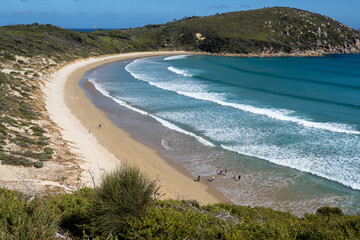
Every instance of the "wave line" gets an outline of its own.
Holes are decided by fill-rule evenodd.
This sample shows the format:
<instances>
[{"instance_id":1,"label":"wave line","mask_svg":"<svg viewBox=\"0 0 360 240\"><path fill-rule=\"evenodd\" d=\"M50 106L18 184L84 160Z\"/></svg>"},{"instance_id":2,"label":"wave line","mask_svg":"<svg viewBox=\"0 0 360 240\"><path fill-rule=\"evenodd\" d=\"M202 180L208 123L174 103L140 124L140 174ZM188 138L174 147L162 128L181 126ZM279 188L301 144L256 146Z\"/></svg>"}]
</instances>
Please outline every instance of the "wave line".
<instances>
[{"instance_id":1,"label":"wave line","mask_svg":"<svg viewBox=\"0 0 360 240\"><path fill-rule=\"evenodd\" d=\"M314 122L287 115L281 114L280 111L274 111L273 109L259 108L249 105L242 104L236 103L232 103L224 101L214 98L212 98L210 93L204 92L192 92L176 91L168 87L165 87L160 84L153 82L141 77L133 72L129 69L130 63L124 68L135 78L141 80L161 89L174 92L178 94L186 96L191 98L205 101L209 101L223 106L230 107L243 111L259 115L261 115L277 120L291 122L305 127L312 128L329 131L337 133L341 133L350 134L360 135L360 131L353 130L349 125L337 123L328 123Z\"/></svg>"},{"instance_id":2,"label":"wave line","mask_svg":"<svg viewBox=\"0 0 360 240\"><path fill-rule=\"evenodd\" d=\"M132 110L146 116L148 116L154 119L165 127L195 138L197 140L201 143L206 146L213 147L215 147L215 145L205 139L204 138L193 133L185 130L170 122L158 117L154 116L154 115L142 110L132 106L126 102L110 95L109 91L108 91L104 89L97 83L93 80L92 79L88 79L89 82L93 84L93 85L100 93L116 102L117 103L122 106Z\"/></svg>"}]
</instances>

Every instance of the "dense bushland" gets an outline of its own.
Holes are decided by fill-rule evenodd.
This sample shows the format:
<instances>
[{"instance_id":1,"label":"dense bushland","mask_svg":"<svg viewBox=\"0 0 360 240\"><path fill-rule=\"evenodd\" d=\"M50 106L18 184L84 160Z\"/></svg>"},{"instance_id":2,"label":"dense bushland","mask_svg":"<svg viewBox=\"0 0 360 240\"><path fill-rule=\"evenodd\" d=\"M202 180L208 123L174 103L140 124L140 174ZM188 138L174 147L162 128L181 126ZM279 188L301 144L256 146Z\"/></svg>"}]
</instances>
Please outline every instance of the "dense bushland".
<instances>
[{"instance_id":1,"label":"dense bushland","mask_svg":"<svg viewBox=\"0 0 360 240\"><path fill-rule=\"evenodd\" d=\"M3 189L0 189L0 240L6 240L15 239L13 240L24 239L34 240L43 239L53 239L58 229L58 225L61 218L61 214L56 214L55 209L57 206L53 204L48 199L36 198L23 195L19 193Z\"/></svg>"},{"instance_id":2,"label":"dense bushland","mask_svg":"<svg viewBox=\"0 0 360 240\"><path fill-rule=\"evenodd\" d=\"M104 176L103 182L94 189L81 189L74 193L32 198L9 190L0 189L0 239L52 239L57 232L75 239L240 239L360 239L360 215L343 215L340 208L324 207L319 209L316 214L307 214L303 217L297 217L287 213L260 207L237 206L223 203L203 206L194 201L155 200L154 195L156 188L155 182L135 168L123 165L111 173Z\"/></svg>"}]
</instances>

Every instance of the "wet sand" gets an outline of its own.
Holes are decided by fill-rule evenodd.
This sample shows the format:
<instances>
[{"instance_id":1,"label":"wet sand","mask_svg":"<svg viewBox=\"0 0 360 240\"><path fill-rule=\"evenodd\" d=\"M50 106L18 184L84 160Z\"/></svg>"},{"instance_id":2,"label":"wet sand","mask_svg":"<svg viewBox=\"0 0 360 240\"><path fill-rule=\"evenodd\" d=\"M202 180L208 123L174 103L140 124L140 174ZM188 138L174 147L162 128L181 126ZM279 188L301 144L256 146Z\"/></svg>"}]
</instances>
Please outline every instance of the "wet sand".
<instances>
[{"instance_id":1,"label":"wet sand","mask_svg":"<svg viewBox=\"0 0 360 240\"><path fill-rule=\"evenodd\" d=\"M127 59L161 55L167 55L186 54L186 52L152 52L148 53L132 53L107 56L82 60L70 63L55 73L52 80L46 86L44 90L47 96L47 109L53 121L58 124L65 139L71 142L73 152L77 154L82 161L81 166L83 170L82 181L88 186L92 186L93 182L89 170L95 178L95 182L98 182L104 172L109 171L121 163L125 163L136 166L153 178L157 180L159 185L161 181L161 194L165 194L162 199L194 199L203 204L222 202L231 202L225 195L211 187L211 184L204 179L199 182L194 181L195 177L190 174L185 168L173 161L160 157L155 150L150 148L143 144L136 141L127 133L111 122L103 111L95 107L78 84L86 72L101 65L112 62Z\"/></svg>"}]
</instances>

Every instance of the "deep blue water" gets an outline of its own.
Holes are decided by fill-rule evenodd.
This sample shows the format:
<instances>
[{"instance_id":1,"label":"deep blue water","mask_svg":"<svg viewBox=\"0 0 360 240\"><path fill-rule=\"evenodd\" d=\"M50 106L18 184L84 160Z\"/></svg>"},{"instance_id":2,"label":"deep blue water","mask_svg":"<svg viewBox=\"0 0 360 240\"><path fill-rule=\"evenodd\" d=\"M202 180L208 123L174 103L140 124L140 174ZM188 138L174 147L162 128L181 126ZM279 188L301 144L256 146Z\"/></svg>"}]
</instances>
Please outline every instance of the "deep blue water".
<instances>
[{"instance_id":1,"label":"deep blue water","mask_svg":"<svg viewBox=\"0 0 360 240\"><path fill-rule=\"evenodd\" d=\"M298 213L312 211L322 205L334 205L342 207L348 212L360 211L360 55L332 55L315 58L242 58L196 55L191 56L153 57L108 64L87 73L86 77L98 90L118 104L120 109L125 107L133 112L130 121L137 119L138 123L131 126L115 114L111 118L137 138L160 150L163 155L181 163L195 175L210 176L218 169L228 168L230 175L241 173L243 180L240 187L229 177L219 179L215 186L239 204L269 206Z\"/></svg>"}]
</instances>

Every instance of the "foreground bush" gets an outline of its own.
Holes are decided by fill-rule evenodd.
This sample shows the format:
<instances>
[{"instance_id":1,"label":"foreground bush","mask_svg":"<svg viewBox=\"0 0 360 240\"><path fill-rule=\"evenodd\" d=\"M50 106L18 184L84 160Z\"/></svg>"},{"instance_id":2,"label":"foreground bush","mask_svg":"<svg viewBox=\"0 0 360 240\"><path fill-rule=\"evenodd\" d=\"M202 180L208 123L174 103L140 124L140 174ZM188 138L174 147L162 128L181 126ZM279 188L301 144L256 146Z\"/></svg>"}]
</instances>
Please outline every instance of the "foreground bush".
<instances>
[{"instance_id":1,"label":"foreground bush","mask_svg":"<svg viewBox=\"0 0 360 240\"><path fill-rule=\"evenodd\" d=\"M155 181L152 180L138 169L127 165L122 165L112 172L105 175L100 186L96 189L92 205L90 209L90 215L92 219L95 232L103 236L107 236L110 234L122 236L127 230L129 221L134 218L140 217L154 202L153 198L156 188Z\"/></svg>"},{"instance_id":2,"label":"foreground bush","mask_svg":"<svg viewBox=\"0 0 360 240\"><path fill-rule=\"evenodd\" d=\"M60 228L70 232L73 236L82 237L84 231L90 228L91 222L91 218L89 215L89 210L92 203L95 192L93 189L85 188L79 190L72 194L58 194L50 198L51 204L56 207L56 213L61 216L61 221L59 224Z\"/></svg>"},{"instance_id":3,"label":"foreground bush","mask_svg":"<svg viewBox=\"0 0 360 240\"><path fill-rule=\"evenodd\" d=\"M344 215L339 208L325 207L319 208L316 214L306 214L302 219L286 212L276 211L271 208L238 206L222 203L211 205L201 206L195 201L153 200L156 187L155 183L135 168L123 165L104 177L100 186L95 189L81 189L71 194L60 194L39 198L31 198L9 190L0 189L0 240L14 239L54 239L57 231L74 239L163 239L328 239L360 239L360 215Z\"/></svg>"},{"instance_id":4,"label":"foreground bush","mask_svg":"<svg viewBox=\"0 0 360 240\"><path fill-rule=\"evenodd\" d=\"M60 220L60 216L55 213L52 206L46 202L44 202L40 199L34 198L28 198L17 193L8 190L0 189L0 239L9 240L25 239L30 240L54 239L57 230L57 226Z\"/></svg>"}]
</instances>

